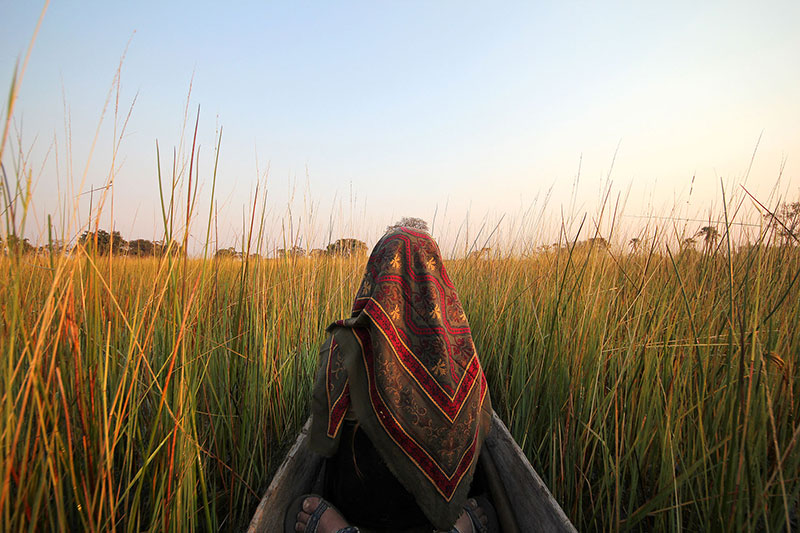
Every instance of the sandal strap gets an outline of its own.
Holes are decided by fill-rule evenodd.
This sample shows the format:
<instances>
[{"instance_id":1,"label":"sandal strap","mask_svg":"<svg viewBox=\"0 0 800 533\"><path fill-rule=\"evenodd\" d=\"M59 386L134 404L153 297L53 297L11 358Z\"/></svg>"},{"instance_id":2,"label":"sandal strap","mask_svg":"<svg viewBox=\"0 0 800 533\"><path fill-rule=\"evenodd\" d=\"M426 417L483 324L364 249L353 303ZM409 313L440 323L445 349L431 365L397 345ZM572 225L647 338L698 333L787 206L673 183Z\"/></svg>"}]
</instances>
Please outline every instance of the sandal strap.
<instances>
[{"instance_id":1,"label":"sandal strap","mask_svg":"<svg viewBox=\"0 0 800 533\"><path fill-rule=\"evenodd\" d=\"M305 530L308 533L316 533L318 524L323 514L329 507L328 503L324 499L320 499L317 507L310 517Z\"/></svg>"},{"instance_id":2,"label":"sandal strap","mask_svg":"<svg viewBox=\"0 0 800 533\"><path fill-rule=\"evenodd\" d=\"M317 507L310 517L306 527L306 533L316 533L318 524L325 511L330 508L330 506L325 499L320 499L319 503ZM335 533L360 533L359 528L352 526L347 526L340 529Z\"/></svg>"},{"instance_id":3,"label":"sandal strap","mask_svg":"<svg viewBox=\"0 0 800 533\"><path fill-rule=\"evenodd\" d=\"M487 533L488 529L483 525L474 513L474 511L470 505L465 505L464 509L467 513L471 521L473 526L473 530L479 533Z\"/></svg>"}]
</instances>

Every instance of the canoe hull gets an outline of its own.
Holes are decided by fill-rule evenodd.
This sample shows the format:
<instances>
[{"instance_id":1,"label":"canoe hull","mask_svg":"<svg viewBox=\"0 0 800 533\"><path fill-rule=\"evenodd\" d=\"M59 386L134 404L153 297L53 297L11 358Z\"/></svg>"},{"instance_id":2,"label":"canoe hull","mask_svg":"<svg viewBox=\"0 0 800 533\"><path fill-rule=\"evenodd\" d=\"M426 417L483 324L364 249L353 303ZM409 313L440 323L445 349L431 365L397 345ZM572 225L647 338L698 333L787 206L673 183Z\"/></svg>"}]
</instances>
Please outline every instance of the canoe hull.
<instances>
[{"instance_id":1,"label":"canoe hull","mask_svg":"<svg viewBox=\"0 0 800 533\"><path fill-rule=\"evenodd\" d=\"M533 468L498 416L494 412L491 430L485 441L482 453L482 465L488 469L496 469L495 479L501 480L502 486L491 490L493 499L507 499L507 506L512 516L500 517L503 531L530 530L533 526L537 532L576 532L574 527ZM302 429L297 439L273 478L258 507L248 528L248 533L268 533L282 530L285 512L292 500L300 494L320 491L319 481L323 458L309 450L307 446L310 418Z\"/></svg>"}]
</instances>

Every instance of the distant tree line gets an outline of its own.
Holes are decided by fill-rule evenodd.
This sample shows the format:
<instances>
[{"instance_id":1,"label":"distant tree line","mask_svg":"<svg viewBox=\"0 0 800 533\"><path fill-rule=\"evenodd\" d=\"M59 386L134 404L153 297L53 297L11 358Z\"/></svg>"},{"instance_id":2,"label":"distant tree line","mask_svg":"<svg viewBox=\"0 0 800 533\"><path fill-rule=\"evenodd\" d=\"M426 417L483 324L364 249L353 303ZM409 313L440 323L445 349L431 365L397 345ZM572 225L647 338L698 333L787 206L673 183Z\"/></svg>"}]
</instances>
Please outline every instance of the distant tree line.
<instances>
[{"instance_id":1,"label":"distant tree line","mask_svg":"<svg viewBox=\"0 0 800 533\"><path fill-rule=\"evenodd\" d=\"M769 212L763 217L767 231L763 236L764 240L759 242L761 246L775 246L782 247L800 245L800 201L781 204L774 212ZM694 233L680 239L678 253L687 255L696 254L701 251L707 255L713 253L719 245L721 235L719 230L709 222L707 225L702 226ZM541 245L536 249L539 253L564 251L570 249L573 253L608 249L611 245L604 237L595 237L574 242L559 242ZM628 242L629 251L636 254L647 248L640 237L633 237ZM481 257L488 256L487 249L477 251L473 251L469 257Z\"/></svg>"},{"instance_id":2,"label":"distant tree line","mask_svg":"<svg viewBox=\"0 0 800 533\"><path fill-rule=\"evenodd\" d=\"M82 247L99 255L106 255L110 254L145 257L151 256L158 257L166 254L177 255L182 254L183 248L178 242L172 241L171 245L162 241L152 241L144 239L137 239L127 242L118 231L109 232L100 229L96 231L84 231L77 240L77 245ZM61 241L57 240L42 246L33 246L27 238L20 238L14 235L8 235L5 240L0 237L0 250L7 254L20 254L24 255L53 253L71 249Z\"/></svg>"},{"instance_id":3,"label":"distant tree line","mask_svg":"<svg viewBox=\"0 0 800 533\"><path fill-rule=\"evenodd\" d=\"M138 257L160 257L166 255L183 255L183 248L178 242L152 241L144 239L125 240L118 231L109 232L99 229L95 231L84 231L77 240L77 245L98 255L120 255ZM331 243L324 249L314 249L308 252L300 246L294 246L288 249L280 249L276 251L277 257L302 257L307 255L311 257L330 256L364 256L367 252L367 245L362 241L350 238L343 238ZM46 253L64 249L63 243L56 241L49 245L38 247L31 244L28 239L22 239L10 234L5 240L0 237L0 249L5 253L24 254ZM240 258L244 255L233 247L217 249L214 258ZM258 254L251 253L248 257L256 257Z\"/></svg>"},{"instance_id":4,"label":"distant tree line","mask_svg":"<svg viewBox=\"0 0 800 533\"><path fill-rule=\"evenodd\" d=\"M302 247L296 245L289 248L282 248L275 251L278 258L296 258L309 256L313 258L329 256L344 257L353 257L366 256L368 249L366 243L357 239L349 238L342 238L328 245L325 249L317 248L308 251ZM232 247L230 248L218 249L215 254L215 258L241 258L243 254Z\"/></svg>"},{"instance_id":5,"label":"distant tree line","mask_svg":"<svg viewBox=\"0 0 800 533\"><path fill-rule=\"evenodd\" d=\"M0 239L0 243L4 252L10 254L26 254L33 253L38 251L37 247L31 245L27 238L21 239L15 235L8 235L6 241Z\"/></svg>"},{"instance_id":6,"label":"distant tree line","mask_svg":"<svg viewBox=\"0 0 800 533\"><path fill-rule=\"evenodd\" d=\"M166 255L182 255L184 251L181 245L174 240L170 243L162 240L152 241L144 239L125 240L118 231L109 232L99 229L95 231L84 231L77 240L77 244L99 255L113 254L140 257L160 257ZM775 211L764 216L765 223L775 245L788 246L800 244L800 201L782 203ZM352 257L365 256L368 250L365 242L351 238L341 238L325 247L307 250L299 246L277 249L276 256L282 258L338 256L336 257ZM9 235L0 239L0 254L47 254L69 249L63 242L57 240L42 246L35 246L26 238L21 238L15 235ZM697 232L681 241L680 252L696 250L698 242L702 244L703 251L710 252L717 246L720 235L715 226L710 224L700 228ZM570 244L560 243L539 246L537 252L557 251L563 248L573 248L573 252L608 249L609 243L602 237L596 237ZM423 219L405 217L393 225L387 227L387 232L399 227L406 227L427 231L429 227ZM215 258L241 258L243 254L233 247L216 249ZM471 258L489 258L491 249L485 248L470 252ZM639 252L643 244L640 238L633 238L628 243L633 254Z\"/></svg>"},{"instance_id":7,"label":"distant tree line","mask_svg":"<svg viewBox=\"0 0 800 533\"><path fill-rule=\"evenodd\" d=\"M88 250L100 255L114 254L141 257L160 257L167 254L174 255L182 255L183 247L174 240L170 243L163 241L152 241L144 239L137 239L130 241L126 241L117 230L109 234L105 229L96 231L86 231L78 238L78 244Z\"/></svg>"},{"instance_id":8,"label":"distant tree line","mask_svg":"<svg viewBox=\"0 0 800 533\"><path fill-rule=\"evenodd\" d=\"M42 255L59 252L64 248L64 243L59 240L54 240L47 244L40 246L36 246L30 243L28 238L20 238L15 235L8 235L5 240L0 237L0 254L4 255L15 254L25 255L40 254Z\"/></svg>"}]
</instances>

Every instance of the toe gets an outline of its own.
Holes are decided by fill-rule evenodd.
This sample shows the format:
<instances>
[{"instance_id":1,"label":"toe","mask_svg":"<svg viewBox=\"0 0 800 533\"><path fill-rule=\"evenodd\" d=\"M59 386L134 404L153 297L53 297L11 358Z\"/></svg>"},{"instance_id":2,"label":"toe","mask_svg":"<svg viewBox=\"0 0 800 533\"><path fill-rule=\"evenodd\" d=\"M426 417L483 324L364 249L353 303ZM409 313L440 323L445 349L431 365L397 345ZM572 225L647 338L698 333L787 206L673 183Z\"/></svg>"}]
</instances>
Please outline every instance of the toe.
<instances>
[{"instance_id":1,"label":"toe","mask_svg":"<svg viewBox=\"0 0 800 533\"><path fill-rule=\"evenodd\" d=\"M476 499L470 498L467 502L468 506L472 509L473 514L480 523L482 527L488 526L489 520L488 516L485 511L478 503Z\"/></svg>"},{"instance_id":2,"label":"toe","mask_svg":"<svg viewBox=\"0 0 800 533\"><path fill-rule=\"evenodd\" d=\"M302 510L298 513L295 526L295 531L302 532L306 531L307 527L312 515L317 511L322 502L322 498L315 496L309 496L303 500L302 506ZM333 508L329 506L320 517L320 520L317 526L319 531L336 531L348 525L344 518Z\"/></svg>"},{"instance_id":3,"label":"toe","mask_svg":"<svg viewBox=\"0 0 800 533\"><path fill-rule=\"evenodd\" d=\"M483 509L474 498L470 498L467 503L470 508L475 516L480 518L486 515Z\"/></svg>"},{"instance_id":4,"label":"toe","mask_svg":"<svg viewBox=\"0 0 800 533\"><path fill-rule=\"evenodd\" d=\"M310 515L315 510L319 503L320 499L317 497L307 497L303 502L303 510Z\"/></svg>"},{"instance_id":5,"label":"toe","mask_svg":"<svg viewBox=\"0 0 800 533\"><path fill-rule=\"evenodd\" d=\"M310 519L311 515L318 504L318 499L309 497L304 500L302 504L302 510L297 513L294 531L298 532L304 532Z\"/></svg>"}]
</instances>

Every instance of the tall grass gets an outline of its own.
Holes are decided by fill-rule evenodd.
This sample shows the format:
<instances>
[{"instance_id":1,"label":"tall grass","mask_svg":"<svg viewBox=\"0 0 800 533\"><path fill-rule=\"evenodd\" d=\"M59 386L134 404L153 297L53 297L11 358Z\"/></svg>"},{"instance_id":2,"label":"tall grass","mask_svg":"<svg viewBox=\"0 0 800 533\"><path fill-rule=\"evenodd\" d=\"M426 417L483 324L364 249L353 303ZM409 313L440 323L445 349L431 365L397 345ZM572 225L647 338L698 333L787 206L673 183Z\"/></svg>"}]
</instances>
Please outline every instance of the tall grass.
<instances>
[{"instance_id":1,"label":"tall grass","mask_svg":"<svg viewBox=\"0 0 800 533\"><path fill-rule=\"evenodd\" d=\"M2 433L0 437L0 529L170 530L239 528L246 522L283 453L306 416L317 349L325 324L348 313L364 260L337 258L265 260L138 259L98 257L80 248L67 257L0 259L2 326ZM797 248L760 245L735 251L620 254L603 249L577 252L566 248L529 257L449 261L448 267L461 296L489 379L494 405L579 530L784 530L796 516L800 478L798 375L800 371L800 296L797 284L800 260Z\"/></svg>"},{"instance_id":2,"label":"tall grass","mask_svg":"<svg viewBox=\"0 0 800 533\"><path fill-rule=\"evenodd\" d=\"M799 437L800 317L800 251L795 247L767 247L763 243L734 252L718 251L615 255L607 249L578 254L567 249L533 258L456 264L452 270L489 376L496 408L579 530L693 531L780 531L797 522L800 464Z\"/></svg>"},{"instance_id":3,"label":"tall grass","mask_svg":"<svg viewBox=\"0 0 800 533\"><path fill-rule=\"evenodd\" d=\"M87 255L61 259L55 270L48 270L46 260L0 260L0 276L9 281L0 288L4 324L0 344L3 353L2 390L2 493L0 497L0 530L11 531L31 528L140 531L145 530L222 529L241 525L264 489L288 439L304 421L315 354L325 324L346 313L359 276L346 261L280 263L263 261L249 266L232 261L188 260L185 270L172 259L106 259Z\"/></svg>"}]
</instances>

